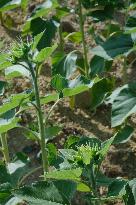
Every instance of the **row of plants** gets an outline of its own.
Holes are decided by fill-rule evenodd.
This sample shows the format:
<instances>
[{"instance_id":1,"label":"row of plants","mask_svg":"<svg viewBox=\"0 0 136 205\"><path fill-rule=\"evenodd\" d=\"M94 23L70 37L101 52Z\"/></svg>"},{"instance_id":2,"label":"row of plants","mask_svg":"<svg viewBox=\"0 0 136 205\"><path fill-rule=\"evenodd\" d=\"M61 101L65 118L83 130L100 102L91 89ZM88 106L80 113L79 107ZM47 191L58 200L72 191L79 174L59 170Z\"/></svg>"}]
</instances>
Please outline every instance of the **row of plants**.
<instances>
[{"instance_id":1,"label":"row of plants","mask_svg":"<svg viewBox=\"0 0 136 205\"><path fill-rule=\"evenodd\" d=\"M136 201L135 191L136 179L109 178L102 173L101 166L109 150L111 145L124 143L128 141L134 132L134 128L129 125L129 117L136 112L136 96L135 92L136 86L136 82L128 83L127 69L131 67L136 60L134 57L130 63L129 58L135 51L135 39L136 26L135 22L136 18L135 13L136 4L134 1L100 0L77 0L73 9L68 3L55 0L48 0L35 7L31 14L28 14L28 7L30 2L27 0L5 0L0 2L1 23L8 29L8 22L3 22L9 10L23 9L23 15L26 20L21 30L22 36L20 42L14 42L9 52L0 54L0 71L6 80L0 80L0 94L3 100L0 110L0 124L1 150L5 159L0 162L0 204L13 205L21 204L25 202L32 205L51 204L51 205L70 204L76 193L80 191L82 200L88 205L92 204L99 205L104 204L108 201L113 201L117 199L123 200L125 205L134 205ZM94 137L76 136L70 136L65 143L63 149L59 149L52 143L52 139L60 132L61 128L58 125L50 126L49 121L51 115L54 109L59 102L68 98L71 109L76 107L76 98L86 91L89 110L95 110L104 103L111 106L111 127L115 129L115 135L102 143L98 136ZM30 159L22 153L17 153L14 159L10 157L7 139L7 135L10 130L17 127L21 128L27 138L36 142L40 145L41 166L33 169L29 167ZM9 98L5 100L5 90L8 85L8 80L21 76L29 79L31 83L31 88L17 94L13 93ZM52 72L51 81L51 85L54 91L44 96L40 96L39 78L41 69L45 66L45 63L49 63ZM35 130L21 125L21 114L31 110L36 110L38 128ZM73 15L79 23L80 31L69 33L63 31L63 19L69 15ZM117 59L122 60L123 85L117 89L117 80L112 74L113 65ZM43 172L38 181L28 185L26 182L29 177L39 170ZM124 22L118 23L114 15L117 11L123 15ZM68 53L65 46L68 42L72 42L75 48ZM44 114L43 104L51 104L54 102L48 113ZM91 18L91 25L86 33L85 22ZM101 186L107 189L105 195L101 195L100 190ZM88 45L87 41L88 35L95 46ZM100 30L96 29L98 22L104 25Z\"/></svg>"}]
</instances>

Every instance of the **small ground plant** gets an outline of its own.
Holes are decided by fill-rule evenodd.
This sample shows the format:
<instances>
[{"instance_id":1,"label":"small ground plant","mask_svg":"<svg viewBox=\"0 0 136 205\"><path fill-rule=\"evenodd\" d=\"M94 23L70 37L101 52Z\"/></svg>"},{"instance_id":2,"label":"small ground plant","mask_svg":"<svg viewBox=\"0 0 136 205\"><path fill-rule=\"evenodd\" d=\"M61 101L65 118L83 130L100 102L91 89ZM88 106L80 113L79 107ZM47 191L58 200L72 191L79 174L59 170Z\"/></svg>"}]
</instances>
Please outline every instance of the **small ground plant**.
<instances>
[{"instance_id":1,"label":"small ground plant","mask_svg":"<svg viewBox=\"0 0 136 205\"><path fill-rule=\"evenodd\" d=\"M135 58L130 64L128 61L129 56L135 52L135 44L136 40L135 36L136 28L134 10L136 6L134 1L123 1L80 0L76 1L76 7L74 11L67 7L67 2L63 4L56 0L51 1L49 0L44 2L36 7L23 27L21 39L12 45L9 52L0 54L0 71L5 80L0 80L0 95L2 98L2 103L0 107L0 128L1 150L4 160L0 162L0 205L15 205L20 204L41 205L45 204L56 205L68 205L73 203L72 201L77 193L86 205L101 205L118 199L124 202L125 205L134 205L136 201L135 191L136 179L131 180L120 178L109 178L105 176L101 169L103 161L112 145L128 142L134 130L129 124L128 118L136 111L136 83L134 82L126 84L114 90L116 83L116 79L106 75L110 70L115 59L123 59L123 82L127 83L127 69L135 62ZM77 136L70 136L65 143L63 149L59 149L52 143L52 139L59 133L61 127L49 124L49 119L58 103L66 98L70 98L73 107L75 96L86 91L90 93L91 102L90 106L93 111L104 102L112 105L111 126L116 129L114 136L103 142L97 138L93 137ZM12 128L20 127L27 138L38 143L40 147L40 158L41 166L34 169L29 167L30 159L23 153L17 153L14 158L10 156L8 144L8 133ZM5 90L9 82L7 81L20 76L28 78L31 84L30 88L21 93L16 94L14 93L5 100L6 93ZM51 81L51 85L54 91L44 96L40 95L39 77L42 66L49 62L52 72ZM63 32L63 18L73 13L78 19L80 32L67 33ZM37 118L37 125L36 129L31 129L29 125L25 128L21 123L21 114L31 109L35 110ZM15 0L0 3L1 20L3 21L4 12L22 5L26 12L28 1L16 1ZM85 20L91 17L93 26L89 29L90 35L96 46L89 48L86 42ZM125 23L121 25L114 21L113 15L117 9L121 9L125 17ZM76 46L82 43L82 48L74 49L70 52L65 51L65 43L70 41ZM27 179L36 172L43 170L36 182L32 183L27 183ZM97 22L103 22L106 27L101 31L96 32L95 29ZM45 114L44 105L49 103L53 103L48 113ZM105 190L104 194L101 194L101 189ZM50 18L46 17L50 14Z\"/></svg>"}]
</instances>

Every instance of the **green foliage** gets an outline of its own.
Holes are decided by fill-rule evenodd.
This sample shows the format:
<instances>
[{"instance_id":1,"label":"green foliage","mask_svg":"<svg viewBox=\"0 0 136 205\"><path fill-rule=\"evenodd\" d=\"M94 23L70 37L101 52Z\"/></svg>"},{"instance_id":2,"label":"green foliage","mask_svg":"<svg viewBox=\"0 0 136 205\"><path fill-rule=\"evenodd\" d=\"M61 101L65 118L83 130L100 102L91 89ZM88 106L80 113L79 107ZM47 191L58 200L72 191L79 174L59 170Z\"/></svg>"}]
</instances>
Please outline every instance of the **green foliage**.
<instances>
[{"instance_id":1,"label":"green foliage","mask_svg":"<svg viewBox=\"0 0 136 205\"><path fill-rule=\"evenodd\" d=\"M70 201L74 194L76 190L76 183L72 182L73 181L60 180L54 181L53 180L49 182L41 181L31 185L33 186L26 186L17 190L16 189L13 193L18 197L23 199L31 204L39 204L39 205L43 203L46 204L56 205L63 204L70 204Z\"/></svg>"},{"instance_id":2,"label":"green foliage","mask_svg":"<svg viewBox=\"0 0 136 205\"><path fill-rule=\"evenodd\" d=\"M132 51L134 44L133 40L131 36L132 35L126 34L118 34L120 35L115 35L111 37L105 42L100 46L95 47L97 48L92 49L92 51L94 54L103 58L106 60L112 60L116 57L120 55L125 55L130 52L131 49ZM116 45L115 43L116 41Z\"/></svg>"},{"instance_id":3,"label":"green foliage","mask_svg":"<svg viewBox=\"0 0 136 205\"><path fill-rule=\"evenodd\" d=\"M23 26L22 35L22 39L14 43L8 53L0 54L0 70L4 80L0 80L0 96L2 96L2 102L0 106L0 138L2 146L1 150L3 154L8 153L7 132L16 127L20 127L24 135L27 139L36 141L40 146L41 161L42 165L40 168L43 172L43 179L26 186L27 178L40 169L38 168L31 170L28 165L29 160L23 153L18 153L14 160L4 158L6 163L0 162L0 205L16 205L25 202L31 205L45 204L56 205L70 205L76 191L84 193L82 199L89 204L99 204L107 200L122 199L126 205L134 205L136 202L136 180L126 180L122 178L109 178L101 172L101 166L112 145L127 142L131 137L134 131L127 121L128 117L136 112L136 90L135 81L113 90L116 85L116 79L112 77L109 73L112 69L114 64L114 60L123 58L124 63L124 73L128 63L130 53L135 52L136 33L135 13L129 11L135 10L135 1L131 1L128 5L122 0L118 1L114 0L81 0L77 1L77 6L75 10L63 4L56 0L47 0L36 6ZM90 94L90 109L95 110L103 103L112 105L111 123L112 127L117 127L116 133L109 139L102 141L95 137L73 136L69 136L64 146L64 149L58 149L54 143L54 139L62 130L62 126L55 125L51 125L49 119L57 103L68 97L73 98L86 91ZM31 84L31 89L19 94L12 94L9 98L5 100L7 93L5 92L8 84L5 80L9 80L19 77L27 77ZM38 83L40 70L47 62L50 67L52 72L51 81L51 85L55 91L44 96L41 96L40 87ZM1 21L3 25L3 16L6 12L20 7L23 11L23 15L27 15L29 0L1 0L0 7ZM65 33L62 22L64 17L70 14L70 12L79 17L80 31L69 31ZM31 109L35 109L37 117L36 126L30 126L24 127L20 125L21 119L21 113ZM86 38L84 27L85 20L90 16L93 23L89 33L92 37L91 40L95 42L96 47L90 49L90 46ZM125 25L120 25L114 17L115 11L122 11L126 19ZM75 47L69 53L65 47L65 41L73 43ZM44 114L42 105L49 104L51 107L48 113ZM94 29L97 22L103 22L104 29ZM102 186L108 190L104 197L99 192ZM92 58L90 62L89 50ZM79 49L81 42L83 47Z\"/></svg>"}]
</instances>

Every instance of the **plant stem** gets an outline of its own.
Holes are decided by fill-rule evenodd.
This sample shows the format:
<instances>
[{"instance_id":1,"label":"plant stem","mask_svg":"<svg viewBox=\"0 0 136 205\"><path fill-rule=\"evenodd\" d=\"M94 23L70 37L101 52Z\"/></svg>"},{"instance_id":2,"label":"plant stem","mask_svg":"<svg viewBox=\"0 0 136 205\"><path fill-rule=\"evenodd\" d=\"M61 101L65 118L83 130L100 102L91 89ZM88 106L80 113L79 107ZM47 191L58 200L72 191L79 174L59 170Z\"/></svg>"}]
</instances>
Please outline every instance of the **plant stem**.
<instances>
[{"instance_id":1,"label":"plant stem","mask_svg":"<svg viewBox=\"0 0 136 205\"><path fill-rule=\"evenodd\" d=\"M9 153L7 141L7 135L5 134L1 134L3 135L0 135L2 147L2 151L4 156L4 159L5 161L7 165L10 161Z\"/></svg>"},{"instance_id":2,"label":"plant stem","mask_svg":"<svg viewBox=\"0 0 136 205\"><path fill-rule=\"evenodd\" d=\"M0 18L2 27L4 24L2 12L0 12Z\"/></svg>"},{"instance_id":3,"label":"plant stem","mask_svg":"<svg viewBox=\"0 0 136 205\"><path fill-rule=\"evenodd\" d=\"M127 58L125 56L124 58L123 71L123 82L124 84L127 83Z\"/></svg>"},{"instance_id":4,"label":"plant stem","mask_svg":"<svg viewBox=\"0 0 136 205\"><path fill-rule=\"evenodd\" d=\"M60 51L63 52L64 50L64 41L63 37L62 33L63 35L62 26L62 22L60 21L59 31L59 35L60 45Z\"/></svg>"},{"instance_id":5,"label":"plant stem","mask_svg":"<svg viewBox=\"0 0 136 205\"><path fill-rule=\"evenodd\" d=\"M89 179L90 183L90 187L91 187L96 198L97 198L99 199L94 202L95 204L96 205L101 205L101 203L97 190L96 182L96 178L94 172L94 167L89 168L92 170L90 171L89 171L91 176L90 177L90 181Z\"/></svg>"},{"instance_id":6,"label":"plant stem","mask_svg":"<svg viewBox=\"0 0 136 205\"><path fill-rule=\"evenodd\" d=\"M37 79L36 77L33 69L31 65L31 72L33 80L34 86L35 95L36 105L38 109L37 110L38 121L39 129L40 139L40 143L42 155L43 168L44 174L47 172L48 172L49 165L48 160L48 154L46 149L45 134L45 130L42 111L40 100L40 98L38 84Z\"/></svg>"},{"instance_id":7,"label":"plant stem","mask_svg":"<svg viewBox=\"0 0 136 205\"><path fill-rule=\"evenodd\" d=\"M82 39L84 54L84 61L85 71L86 77L88 77L89 67L88 61L87 50L85 37L84 24L83 13L82 9L82 5L81 0L78 0L79 8L79 12L80 26L80 30L82 35Z\"/></svg>"}]
</instances>

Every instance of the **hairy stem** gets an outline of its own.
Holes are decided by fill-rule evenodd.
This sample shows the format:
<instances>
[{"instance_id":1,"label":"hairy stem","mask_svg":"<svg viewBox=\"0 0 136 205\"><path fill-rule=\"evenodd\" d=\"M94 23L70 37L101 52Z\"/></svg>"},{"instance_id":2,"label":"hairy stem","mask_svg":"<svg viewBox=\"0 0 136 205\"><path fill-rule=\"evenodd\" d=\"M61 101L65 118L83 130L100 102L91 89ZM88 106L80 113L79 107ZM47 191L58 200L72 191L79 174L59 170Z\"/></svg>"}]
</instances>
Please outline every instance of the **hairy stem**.
<instances>
[{"instance_id":1,"label":"hairy stem","mask_svg":"<svg viewBox=\"0 0 136 205\"><path fill-rule=\"evenodd\" d=\"M82 5L81 0L78 0L79 9L79 13L80 25L80 30L82 35L82 39L84 54L84 59L85 73L86 77L88 77L89 67L88 61L87 50L85 37L84 24L83 13L82 9Z\"/></svg>"},{"instance_id":2,"label":"hairy stem","mask_svg":"<svg viewBox=\"0 0 136 205\"><path fill-rule=\"evenodd\" d=\"M60 51L62 51L63 53L64 49L64 42L62 28L62 22L60 21L59 31L59 35L60 45Z\"/></svg>"},{"instance_id":3,"label":"hairy stem","mask_svg":"<svg viewBox=\"0 0 136 205\"><path fill-rule=\"evenodd\" d=\"M4 24L2 12L0 12L0 18L1 24L3 27Z\"/></svg>"},{"instance_id":4,"label":"hairy stem","mask_svg":"<svg viewBox=\"0 0 136 205\"><path fill-rule=\"evenodd\" d=\"M124 58L123 71L123 82L124 84L127 83L128 78L127 77L127 58L125 56Z\"/></svg>"},{"instance_id":5,"label":"hairy stem","mask_svg":"<svg viewBox=\"0 0 136 205\"><path fill-rule=\"evenodd\" d=\"M2 151L4 156L4 159L5 161L7 165L10 161L9 153L7 141L7 135L5 134L1 134L3 135L0 135L2 147Z\"/></svg>"},{"instance_id":6,"label":"hairy stem","mask_svg":"<svg viewBox=\"0 0 136 205\"><path fill-rule=\"evenodd\" d=\"M97 190L96 179L96 175L98 175L94 173L94 167L91 167L89 171L90 175L89 173L90 179L89 180L90 184L90 188L91 188L95 197L99 199L94 202L95 205L101 205L101 201Z\"/></svg>"},{"instance_id":7,"label":"hairy stem","mask_svg":"<svg viewBox=\"0 0 136 205\"><path fill-rule=\"evenodd\" d=\"M35 95L36 105L38 109L37 110L38 123L39 127L40 141L40 143L42 155L43 169L44 173L48 172L49 165L48 160L48 155L46 147L45 136L45 128L43 118L42 110L40 100L40 98L38 84L37 79L34 72L33 68L32 67L31 72L32 75L34 86Z\"/></svg>"}]
</instances>

